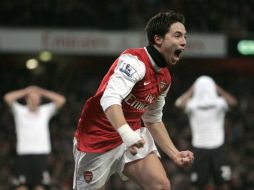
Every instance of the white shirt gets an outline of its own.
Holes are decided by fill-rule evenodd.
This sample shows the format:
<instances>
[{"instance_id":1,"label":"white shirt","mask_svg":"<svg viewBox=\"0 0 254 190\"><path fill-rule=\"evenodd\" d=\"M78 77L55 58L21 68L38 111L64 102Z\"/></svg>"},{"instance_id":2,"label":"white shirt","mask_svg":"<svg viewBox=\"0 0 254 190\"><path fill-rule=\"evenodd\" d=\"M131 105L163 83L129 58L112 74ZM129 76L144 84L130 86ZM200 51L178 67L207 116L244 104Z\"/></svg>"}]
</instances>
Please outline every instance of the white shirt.
<instances>
[{"instance_id":1,"label":"white shirt","mask_svg":"<svg viewBox=\"0 0 254 190\"><path fill-rule=\"evenodd\" d=\"M224 129L224 123L225 113L228 109L228 105L225 99L220 97L216 98L214 98L210 105L204 106L200 105L198 101L193 101L191 100L188 102L185 110L189 118L191 128L192 132L192 145L197 148L215 148L221 146L224 142L225 138Z\"/></svg>"},{"instance_id":2,"label":"white shirt","mask_svg":"<svg viewBox=\"0 0 254 190\"><path fill-rule=\"evenodd\" d=\"M55 114L57 109L56 104L52 103L45 104L40 106L37 111L33 112L31 111L25 106L15 102L12 106L12 111L14 115L15 124L16 128L17 142L17 155L32 154L49 154L51 151L51 147L49 127L49 121L51 117Z\"/></svg>"}]
</instances>

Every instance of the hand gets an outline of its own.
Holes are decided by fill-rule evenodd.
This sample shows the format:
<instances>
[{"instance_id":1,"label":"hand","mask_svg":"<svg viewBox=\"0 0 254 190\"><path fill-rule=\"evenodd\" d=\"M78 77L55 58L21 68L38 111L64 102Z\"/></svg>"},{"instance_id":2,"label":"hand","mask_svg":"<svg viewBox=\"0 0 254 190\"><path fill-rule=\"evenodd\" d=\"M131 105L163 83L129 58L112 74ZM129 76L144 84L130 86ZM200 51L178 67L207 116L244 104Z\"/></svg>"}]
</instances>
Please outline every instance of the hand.
<instances>
[{"instance_id":1,"label":"hand","mask_svg":"<svg viewBox=\"0 0 254 190\"><path fill-rule=\"evenodd\" d=\"M188 166L192 164L194 160L194 154L190 151L186 150L188 151L180 151L176 156L174 160L177 165L182 166Z\"/></svg>"},{"instance_id":2,"label":"hand","mask_svg":"<svg viewBox=\"0 0 254 190\"><path fill-rule=\"evenodd\" d=\"M143 138L136 143L128 148L128 149L132 155L136 155L138 151L138 149L142 148L143 147L145 142Z\"/></svg>"},{"instance_id":3,"label":"hand","mask_svg":"<svg viewBox=\"0 0 254 190\"><path fill-rule=\"evenodd\" d=\"M127 145L128 149L132 155L138 154L137 153L138 149L143 147L145 142L144 140L140 135L140 134L134 131L130 128L128 124L125 124L123 125L117 129L117 130L123 141L123 143L125 143Z\"/></svg>"}]
</instances>

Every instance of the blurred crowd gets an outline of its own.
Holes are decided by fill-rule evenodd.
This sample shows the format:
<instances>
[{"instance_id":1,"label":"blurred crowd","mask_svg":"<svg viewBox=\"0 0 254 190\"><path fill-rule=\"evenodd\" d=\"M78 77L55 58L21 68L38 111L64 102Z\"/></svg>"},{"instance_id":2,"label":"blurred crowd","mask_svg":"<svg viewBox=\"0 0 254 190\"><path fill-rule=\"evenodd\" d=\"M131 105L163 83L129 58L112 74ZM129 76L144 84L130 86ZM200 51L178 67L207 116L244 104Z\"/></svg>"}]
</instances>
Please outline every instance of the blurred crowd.
<instances>
[{"instance_id":1,"label":"blurred crowd","mask_svg":"<svg viewBox=\"0 0 254 190\"><path fill-rule=\"evenodd\" d=\"M72 146L73 136L77 121L84 102L88 97L94 93L103 75L113 60L112 58L102 58L102 60L95 60L85 63L76 63L72 62L68 63L52 63L44 64L43 72L31 71L26 70L23 64L8 63L0 65L1 88L0 89L1 99L3 94L11 90L23 88L29 85L38 85L62 94L66 97L67 103L50 122L50 127L53 150L49 160L52 179L51 190L71 190L72 186L73 165ZM225 125L226 129L226 145L233 171L232 190L254 190L254 120L254 90L253 86L254 80L253 76L241 73L221 72L204 73L213 77L220 84L237 97L239 103L238 107L230 112L227 116ZM169 95L164 112L164 120L173 139L179 149L185 149L191 145L191 133L187 117L181 111L174 107L174 102L178 96L188 88L199 75L204 74L201 70L194 73L188 72L184 72L180 69L176 69L173 73L173 81L172 88ZM13 118L4 102L0 100L0 172L0 190L11 189L16 140L14 123ZM189 169L178 168L173 162L162 154L163 163L170 178L174 190L188 190L190 182L189 179ZM113 176L108 186L110 190L138 190L135 184L128 182L124 183L119 180L119 177Z\"/></svg>"},{"instance_id":2,"label":"blurred crowd","mask_svg":"<svg viewBox=\"0 0 254 190\"><path fill-rule=\"evenodd\" d=\"M107 1L101 0L48 0L40 1L28 0L24 1L12 0L0 0L0 7L1 16L0 21L0 26L9 27L42 27L65 28L88 29L108 29L113 30L140 29L144 28L144 24L149 17L160 10L173 9L183 13L186 16L188 32L207 32L212 33L216 32L225 33L232 36L239 36L251 34L254 30L254 15L251 13L254 8L254 1L250 0L233 1L229 0L218 1L202 0L117 0L119 1L111 0Z\"/></svg>"}]
</instances>

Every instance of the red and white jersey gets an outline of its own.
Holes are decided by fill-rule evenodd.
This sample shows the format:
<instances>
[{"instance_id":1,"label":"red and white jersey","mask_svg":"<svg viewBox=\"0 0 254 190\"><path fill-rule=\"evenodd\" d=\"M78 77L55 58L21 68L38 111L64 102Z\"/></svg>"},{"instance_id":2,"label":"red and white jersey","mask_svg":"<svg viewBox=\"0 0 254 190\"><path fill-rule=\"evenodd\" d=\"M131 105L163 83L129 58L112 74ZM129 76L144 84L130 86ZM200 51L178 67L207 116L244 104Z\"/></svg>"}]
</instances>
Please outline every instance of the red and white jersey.
<instances>
[{"instance_id":1,"label":"red and white jersey","mask_svg":"<svg viewBox=\"0 0 254 190\"><path fill-rule=\"evenodd\" d=\"M80 151L97 153L101 152L105 152L114 148L122 143L122 139L117 132L112 126L106 117L104 111L110 106L115 104L122 105L125 118L128 123L133 130L139 129L141 126L141 118L146 122L160 122L162 119L162 109L165 103L165 97L171 84L171 77L168 68L161 68L157 67L145 48L140 48L136 49L129 49L123 52L113 64L103 79L95 95L88 99L83 108L76 132L75 136L78 142L77 146Z\"/></svg>"}]
</instances>

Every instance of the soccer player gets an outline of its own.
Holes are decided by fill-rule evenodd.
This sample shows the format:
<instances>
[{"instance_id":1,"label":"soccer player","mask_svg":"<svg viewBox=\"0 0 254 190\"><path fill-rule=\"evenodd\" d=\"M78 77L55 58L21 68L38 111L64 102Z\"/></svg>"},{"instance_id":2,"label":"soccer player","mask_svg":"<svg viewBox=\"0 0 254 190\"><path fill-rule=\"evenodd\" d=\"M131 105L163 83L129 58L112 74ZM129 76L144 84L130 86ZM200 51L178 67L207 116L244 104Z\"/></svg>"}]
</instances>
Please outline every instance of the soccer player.
<instances>
[{"instance_id":1,"label":"soccer player","mask_svg":"<svg viewBox=\"0 0 254 190\"><path fill-rule=\"evenodd\" d=\"M186 44L186 30L184 24L184 16L174 11L162 12L157 14L149 20L146 26L146 30L149 43L148 47L129 49L125 50L115 61L103 79L95 95L88 99L83 108L78 124L74 140L74 154L75 164L73 188L76 190L103 190L107 181L112 174L117 173L124 179L128 178L134 181L143 188L147 190L170 190L170 182L159 158L159 154L157 149L155 143L179 166L191 164L194 158L193 153L187 150L183 151L179 151L174 145L162 121L162 110L165 103L165 98L171 84L171 78L169 66L174 65L179 61L181 53L184 51ZM144 124L144 128L141 123L141 118Z\"/></svg>"},{"instance_id":2,"label":"soccer player","mask_svg":"<svg viewBox=\"0 0 254 190\"><path fill-rule=\"evenodd\" d=\"M57 93L35 86L29 86L29 87L22 89L9 92L5 94L4 98L5 102L9 105L13 114L15 123L17 139L17 143L16 147L17 151L16 170L16 177L15 182L16 190L26 190L30 189L37 190L44 190L47 185L48 187L50 180L50 176L48 170L47 160L51 150L51 146L49 130L49 120L56 112L60 108L65 104L65 97ZM46 98L52 102L46 104L40 105L41 97ZM19 103L18 99L26 98L26 105Z\"/></svg>"},{"instance_id":3,"label":"soccer player","mask_svg":"<svg viewBox=\"0 0 254 190\"><path fill-rule=\"evenodd\" d=\"M211 77L207 76L200 76L186 92L176 100L176 106L185 110L189 119L192 133L192 145L194 150L195 158L194 164L192 166L192 170L190 178L193 185L193 189L203 190L208 189L210 179L214 178L214 182L218 189L223 190L229 189L228 183L231 177L231 171L224 147L225 136L224 131L224 121L226 112L229 107L236 106L237 102L236 98L232 95L217 85Z\"/></svg>"}]
</instances>

